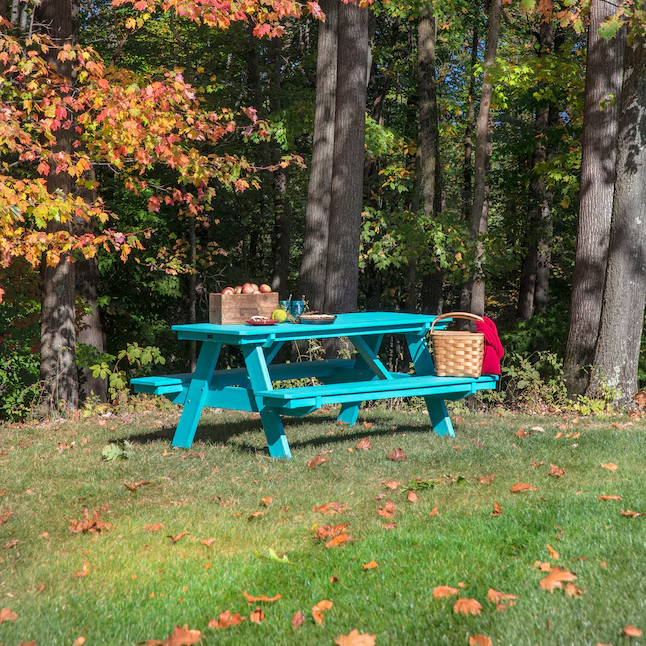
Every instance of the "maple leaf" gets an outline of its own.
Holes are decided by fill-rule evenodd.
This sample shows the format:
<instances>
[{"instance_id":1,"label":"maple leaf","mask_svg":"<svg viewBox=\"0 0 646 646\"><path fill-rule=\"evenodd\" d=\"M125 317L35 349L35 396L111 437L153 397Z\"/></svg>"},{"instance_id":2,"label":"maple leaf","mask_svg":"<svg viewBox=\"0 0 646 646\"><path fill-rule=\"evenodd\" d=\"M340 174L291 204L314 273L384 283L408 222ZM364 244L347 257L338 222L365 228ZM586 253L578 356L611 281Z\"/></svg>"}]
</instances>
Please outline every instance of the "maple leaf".
<instances>
[{"instance_id":1,"label":"maple leaf","mask_svg":"<svg viewBox=\"0 0 646 646\"><path fill-rule=\"evenodd\" d=\"M643 633L641 630L632 625L626 625L622 631L622 636L627 637L640 637Z\"/></svg>"},{"instance_id":2,"label":"maple leaf","mask_svg":"<svg viewBox=\"0 0 646 646\"><path fill-rule=\"evenodd\" d=\"M529 491L537 491L538 489L532 486L528 483L524 483L518 482L517 484L511 487L511 493L517 493Z\"/></svg>"},{"instance_id":3,"label":"maple leaf","mask_svg":"<svg viewBox=\"0 0 646 646\"><path fill-rule=\"evenodd\" d=\"M485 476L478 478L478 482L482 484L489 484L493 483L495 478L495 474L491 474L490 476Z\"/></svg>"},{"instance_id":4,"label":"maple leaf","mask_svg":"<svg viewBox=\"0 0 646 646\"><path fill-rule=\"evenodd\" d=\"M638 517L643 514L641 514L641 513L629 510L621 510L620 513L621 515L628 516L632 518L634 518Z\"/></svg>"},{"instance_id":5,"label":"maple leaf","mask_svg":"<svg viewBox=\"0 0 646 646\"><path fill-rule=\"evenodd\" d=\"M249 619L252 622L259 624L265 619L265 615L263 611L260 607L258 607L250 614Z\"/></svg>"},{"instance_id":6,"label":"maple leaf","mask_svg":"<svg viewBox=\"0 0 646 646\"><path fill-rule=\"evenodd\" d=\"M401 482L392 480L389 480L382 483L382 487L388 488L392 490L396 490L401 484Z\"/></svg>"},{"instance_id":7,"label":"maple leaf","mask_svg":"<svg viewBox=\"0 0 646 646\"><path fill-rule=\"evenodd\" d=\"M402 449L401 448L397 448L387 453L387 456L390 460L397 461L407 460L407 456L405 456Z\"/></svg>"},{"instance_id":8,"label":"maple leaf","mask_svg":"<svg viewBox=\"0 0 646 646\"><path fill-rule=\"evenodd\" d=\"M408 501L412 503L417 503L418 501L418 497L416 493L412 491L408 491L407 498Z\"/></svg>"},{"instance_id":9,"label":"maple leaf","mask_svg":"<svg viewBox=\"0 0 646 646\"><path fill-rule=\"evenodd\" d=\"M617 495L602 495L598 496L598 501L607 501L612 500L623 501L622 497L621 497Z\"/></svg>"},{"instance_id":10,"label":"maple leaf","mask_svg":"<svg viewBox=\"0 0 646 646\"><path fill-rule=\"evenodd\" d=\"M429 513L430 516L439 516L439 514L438 507L434 507Z\"/></svg>"},{"instance_id":11,"label":"maple leaf","mask_svg":"<svg viewBox=\"0 0 646 646\"><path fill-rule=\"evenodd\" d=\"M481 634L480 634L469 637L469 646L492 646L492 640L488 637Z\"/></svg>"},{"instance_id":12,"label":"maple leaf","mask_svg":"<svg viewBox=\"0 0 646 646\"><path fill-rule=\"evenodd\" d=\"M293 615L291 623L293 630L301 626L305 621L305 615L303 611L299 610Z\"/></svg>"},{"instance_id":13,"label":"maple leaf","mask_svg":"<svg viewBox=\"0 0 646 646\"><path fill-rule=\"evenodd\" d=\"M152 532L159 531L162 529L162 524L158 522L153 524L147 525L144 526L144 531Z\"/></svg>"},{"instance_id":14,"label":"maple leaf","mask_svg":"<svg viewBox=\"0 0 646 646\"><path fill-rule=\"evenodd\" d=\"M5 607L0 610L0 624L7 621L12 621L12 622L16 621L18 616L16 612L11 611L9 607Z\"/></svg>"},{"instance_id":15,"label":"maple leaf","mask_svg":"<svg viewBox=\"0 0 646 646\"><path fill-rule=\"evenodd\" d=\"M205 545L209 547L216 541L216 538L212 537L208 539L200 539L200 542Z\"/></svg>"},{"instance_id":16,"label":"maple leaf","mask_svg":"<svg viewBox=\"0 0 646 646\"><path fill-rule=\"evenodd\" d=\"M562 588L564 582L570 582L576 580L577 576L570 571L556 567L552 569L548 576L540 581L540 585L542 589L549 592L553 592L557 588Z\"/></svg>"},{"instance_id":17,"label":"maple leaf","mask_svg":"<svg viewBox=\"0 0 646 646\"><path fill-rule=\"evenodd\" d=\"M454 596L460 591L456 588L448 586L438 586L434 588L432 594L433 598L442 598Z\"/></svg>"},{"instance_id":18,"label":"maple leaf","mask_svg":"<svg viewBox=\"0 0 646 646\"><path fill-rule=\"evenodd\" d=\"M124 483L124 486L129 490L127 491L133 492L139 488L150 484L150 481L146 481L142 480L143 481L139 481L130 483Z\"/></svg>"},{"instance_id":19,"label":"maple leaf","mask_svg":"<svg viewBox=\"0 0 646 646\"><path fill-rule=\"evenodd\" d=\"M370 437L364 437L357 443L355 448L359 450L370 450L371 448L371 441Z\"/></svg>"},{"instance_id":20,"label":"maple leaf","mask_svg":"<svg viewBox=\"0 0 646 646\"><path fill-rule=\"evenodd\" d=\"M559 558L559 553L555 550L548 544L546 544L549 554L551 559L556 560L560 559Z\"/></svg>"},{"instance_id":21,"label":"maple leaf","mask_svg":"<svg viewBox=\"0 0 646 646\"><path fill-rule=\"evenodd\" d=\"M567 582L564 588L565 592L569 597L578 598L582 596L583 594L587 593L587 590L581 591L575 583Z\"/></svg>"},{"instance_id":22,"label":"maple leaf","mask_svg":"<svg viewBox=\"0 0 646 646\"><path fill-rule=\"evenodd\" d=\"M322 600L313 606L312 610L312 614L314 621L318 624L324 624L323 612L329 610L333 607L333 603L328 600Z\"/></svg>"},{"instance_id":23,"label":"maple leaf","mask_svg":"<svg viewBox=\"0 0 646 646\"><path fill-rule=\"evenodd\" d=\"M377 562L373 560L366 564L363 564L364 571L365 570L374 569L379 567Z\"/></svg>"},{"instance_id":24,"label":"maple leaf","mask_svg":"<svg viewBox=\"0 0 646 646\"><path fill-rule=\"evenodd\" d=\"M612 472L616 472L619 466L613 463L601 463L601 467L606 469Z\"/></svg>"},{"instance_id":25,"label":"maple leaf","mask_svg":"<svg viewBox=\"0 0 646 646\"><path fill-rule=\"evenodd\" d=\"M358 540L344 533L343 533L333 538L329 541L325 543L325 548L335 548L348 542Z\"/></svg>"},{"instance_id":26,"label":"maple leaf","mask_svg":"<svg viewBox=\"0 0 646 646\"><path fill-rule=\"evenodd\" d=\"M243 595L247 600L250 605L256 602L274 602L282 598L282 594L277 594L273 597L268 597L264 595L260 596L254 596L250 595L245 591L243 591Z\"/></svg>"},{"instance_id":27,"label":"maple leaf","mask_svg":"<svg viewBox=\"0 0 646 646\"><path fill-rule=\"evenodd\" d=\"M232 614L229 609L220 614L219 619L213 619L209 621L208 628L212 628L218 630L238 625L247 618L246 617L242 617L239 612Z\"/></svg>"},{"instance_id":28,"label":"maple leaf","mask_svg":"<svg viewBox=\"0 0 646 646\"><path fill-rule=\"evenodd\" d=\"M320 512L324 515L332 515L336 513L340 513L344 511L350 511L351 509L345 505L341 504L339 501L323 504L319 506L314 505L312 512Z\"/></svg>"},{"instance_id":29,"label":"maple leaf","mask_svg":"<svg viewBox=\"0 0 646 646\"><path fill-rule=\"evenodd\" d=\"M75 572L71 575L72 577L81 578L87 576L89 573L89 562L85 561L81 570Z\"/></svg>"},{"instance_id":30,"label":"maple leaf","mask_svg":"<svg viewBox=\"0 0 646 646\"><path fill-rule=\"evenodd\" d=\"M390 501L386 501L384 507L380 507L377 512L381 516L385 518L390 518L396 514L397 508L394 502Z\"/></svg>"},{"instance_id":31,"label":"maple leaf","mask_svg":"<svg viewBox=\"0 0 646 646\"><path fill-rule=\"evenodd\" d=\"M184 627L177 626L172 634L166 639L162 641L158 640L149 640L145 642L146 646L192 646L200 641L202 635L201 631L194 629L189 629L188 624L184 624Z\"/></svg>"},{"instance_id":32,"label":"maple leaf","mask_svg":"<svg viewBox=\"0 0 646 646\"><path fill-rule=\"evenodd\" d=\"M308 467L310 468L314 468L322 464L327 461L329 461L329 458L318 455L311 460L307 462Z\"/></svg>"},{"instance_id":33,"label":"maple leaf","mask_svg":"<svg viewBox=\"0 0 646 646\"><path fill-rule=\"evenodd\" d=\"M502 515L502 508L500 504L496 502L493 506L493 512L490 514L495 517Z\"/></svg>"},{"instance_id":34,"label":"maple leaf","mask_svg":"<svg viewBox=\"0 0 646 646\"><path fill-rule=\"evenodd\" d=\"M552 572L552 565L548 562L542 562L539 560L535 561L534 566L539 568L540 571Z\"/></svg>"},{"instance_id":35,"label":"maple leaf","mask_svg":"<svg viewBox=\"0 0 646 646\"><path fill-rule=\"evenodd\" d=\"M349 525L349 523L343 523L332 526L333 525L325 525L319 526L315 528L315 538L318 538L322 540L326 540L342 534Z\"/></svg>"},{"instance_id":36,"label":"maple leaf","mask_svg":"<svg viewBox=\"0 0 646 646\"><path fill-rule=\"evenodd\" d=\"M348 635L340 635L334 640L335 646L375 646L376 642L376 634L372 635L367 633L359 633L357 629L353 629Z\"/></svg>"},{"instance_id":37,"label":"maple leaf","mask_svg":"<svg viewBox=\"0 0 646 646\"><path fill-rule=\"evenodd\" d=\"M564 468L560 468L556 465L550 463L551 470L546 475L557 477L562 477L566 474Z\"/></svg>"},{"instance_id":38,"label":"maple leaf","mask_svg":"<svg viewBox=\"0 0 646 646\"><path fill-rule=\"evenodd\" d=\"M480 603L476 599L470 598L459 598L454 605L454 613L460 613L468 616L471 614L478 615L481 613L482 607Z\"/></svg>"}]
</instances>

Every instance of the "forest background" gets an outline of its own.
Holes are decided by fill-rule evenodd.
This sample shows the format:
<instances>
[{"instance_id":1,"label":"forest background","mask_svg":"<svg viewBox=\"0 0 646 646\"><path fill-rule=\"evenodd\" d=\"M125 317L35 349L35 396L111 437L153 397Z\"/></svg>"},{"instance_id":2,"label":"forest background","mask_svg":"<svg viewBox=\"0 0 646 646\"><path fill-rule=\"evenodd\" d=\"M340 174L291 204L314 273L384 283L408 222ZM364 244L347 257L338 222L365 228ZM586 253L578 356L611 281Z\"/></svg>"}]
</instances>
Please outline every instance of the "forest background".
<instances>
[{"instance_id":1,"label":"forest background","mask_svg":"<svg viewBox=\"0 0 646 646\"><path fill-rule=\"evenodd\" d=\"M208 293L248 281L267 282L284 297L304 295L315 309L339 312L358 309L433 312L467 309L492 316L500 326L507 351L501 391L484 402L601 413L630 402L646 375L646 360L641 348L645 293L645 166L641 156L646 90L643 5L631 2L516 0L410 2L377 0L368 7L334 0L302 4L285 0L231 2L136 1L1 1L0 174L0 418L21 418L38 411L73 409L89 394L125 405L127 380L165 361L164 371L185 372L195 362L195 347L177 342L170 325L208 319ZM391 368L407 370L404 349L392 338L385 346ZM229 366L240 359L226 354Z\"/></svg>"}]
</instances>

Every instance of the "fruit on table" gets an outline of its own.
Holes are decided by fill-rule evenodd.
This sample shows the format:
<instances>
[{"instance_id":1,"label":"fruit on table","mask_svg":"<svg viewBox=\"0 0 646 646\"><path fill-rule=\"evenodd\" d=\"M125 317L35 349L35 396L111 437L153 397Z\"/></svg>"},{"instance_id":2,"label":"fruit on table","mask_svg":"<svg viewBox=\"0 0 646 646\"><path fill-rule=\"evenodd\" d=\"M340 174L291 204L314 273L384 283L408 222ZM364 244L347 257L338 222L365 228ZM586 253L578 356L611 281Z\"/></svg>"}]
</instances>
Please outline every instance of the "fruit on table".
<instances>
[{"instance_id":1,"label":"fruit on table","mask_svg":"<svg viewBox=\"0 0 646 646\"><path fill-rule=\"evenodd\" d=\"M279 309L274 310L271 314L271 318L280 322L285 322L287 319L287 312L284 310L279 308Z\"/></svg>"},{"instance_id":2,"label":"fruit on table","mask_svg":"<svg viewBox=\"0 0 646 646\"><path fill-rule=\"evenodd\" d=\"M268 293L272 292L272 288L267 284L261 284L259 288L260 293Z\"/></svg>"},{"instance_id":3,"label":"fruit on table","mask_svg":"<svg viewBox=\"0 0 646 646\"><path fill-rule=\"evenodd\" d=\"M222 290L221 294L225 295L226 294L233 294L235 293L235 289L234 288L229 286L230 287L226 287Z\"/></svg>"},{"instance_id":4,"label":"fruit on table","mask_svg":"<svg viewBox=\"0 0 646 646\"><path fill-rule=\"evenodd\" d=\"M270 293L274 290L267 284L263 284L259 286L256 284L247 282L241 286L239 285L235 287L228 286L221 290L221 294L239 294Z\"/></svg>"},{"instance_id":5,"label":"fruit on table","mask_svg":"<svg viewBox=\"0 0 646 646\"><path fill-rule=\"evenodd\" d=\"M237 294L241 294L242 292L242 286L236 286L234 290L234 293Z\"/></svg>"}]
</instances>

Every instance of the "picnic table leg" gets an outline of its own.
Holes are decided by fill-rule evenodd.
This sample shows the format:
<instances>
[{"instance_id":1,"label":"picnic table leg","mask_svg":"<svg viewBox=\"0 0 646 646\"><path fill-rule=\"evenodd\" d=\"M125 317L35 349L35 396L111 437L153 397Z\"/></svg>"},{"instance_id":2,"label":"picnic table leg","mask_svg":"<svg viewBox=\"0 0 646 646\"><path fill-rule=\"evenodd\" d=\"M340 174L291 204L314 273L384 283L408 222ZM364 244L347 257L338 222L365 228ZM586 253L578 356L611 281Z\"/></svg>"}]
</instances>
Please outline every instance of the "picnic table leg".
<instances>
[{"instance_id":1,"label":"picnic table leg","mask_svg":"<svg viewBox=\"0 0 646 646\"><path fill-rule=\"evenodd\" d=\"M257 400L262 424L266 437L270 456L277 458L292 458L280 415L276 409L263 407L261 401ZM262 346L244 346L243 352L251 386L254 391L271 390L272 386Z\"/></svg>"},{"instance_id":2,"label":"picnic table leg","mask_svg":"<svg viewBox=\"0 0 646 646\"><path fill-rule=\"evenodd\" d=\"M189 384L187 397L171 446L190 448L193 441L209 389L209 383L215 369L222 345L221 343L203 343L199 355L195 371Z\"/></svg>"},{"instance_id":3,"label":"picnic table leg","mask_svg":"<svg viewBox=\"0 0 646 646\"><path fill-rule=\"evenodd\" d=\"M425 336L420 336L412 334L407 334L405 336L417 375L435 375L435 370L432 359ZM424 397L433 429L437 435L455 437L455 433L444 400L437 397L427 396Z\"/></svg>"}]
</instances>

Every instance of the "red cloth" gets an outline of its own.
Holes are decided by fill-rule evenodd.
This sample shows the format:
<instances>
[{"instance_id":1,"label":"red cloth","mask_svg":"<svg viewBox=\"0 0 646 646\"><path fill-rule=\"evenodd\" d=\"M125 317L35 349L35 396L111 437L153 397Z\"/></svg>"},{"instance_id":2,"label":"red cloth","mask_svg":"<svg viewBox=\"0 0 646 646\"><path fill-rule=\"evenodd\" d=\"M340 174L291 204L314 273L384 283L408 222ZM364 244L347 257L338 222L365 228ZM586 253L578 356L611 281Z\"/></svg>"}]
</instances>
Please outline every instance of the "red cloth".
<instances>
[{"instance_id":1,"label":"red cloth","mask_svg":"<svg viewBox=\"0 0 646 646\"><path fill-rule=\"evenodd\" d=\"M486 374L501 375L501 366L500 361L504 355L504 350L500 341L495 323L489 317L483 317L483 322L476 321L476 326L477 332L484 334L484 350L482 374Z\"/></svg>"}]
</instances>

